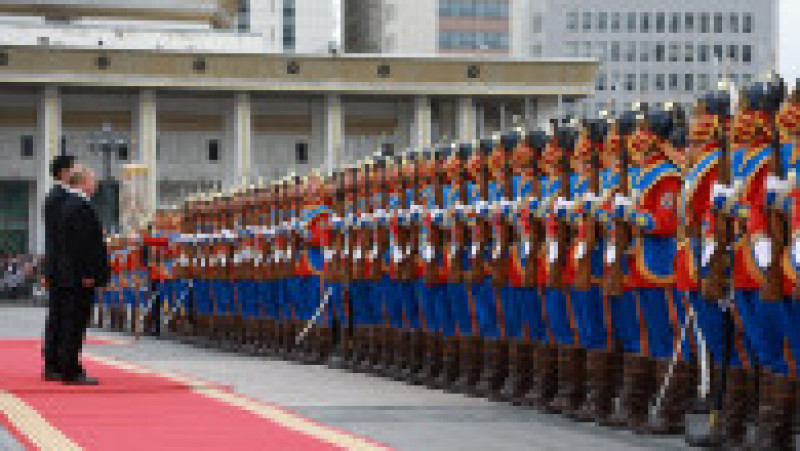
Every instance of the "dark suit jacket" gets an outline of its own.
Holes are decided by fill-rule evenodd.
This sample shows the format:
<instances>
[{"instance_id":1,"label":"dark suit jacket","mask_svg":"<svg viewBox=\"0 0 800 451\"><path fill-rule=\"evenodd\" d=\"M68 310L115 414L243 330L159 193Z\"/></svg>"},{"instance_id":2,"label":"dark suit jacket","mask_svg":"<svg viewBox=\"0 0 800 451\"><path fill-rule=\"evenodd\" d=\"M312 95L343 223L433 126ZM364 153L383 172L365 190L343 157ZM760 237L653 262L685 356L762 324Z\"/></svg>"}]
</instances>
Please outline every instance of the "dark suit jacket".
<instances>
[{"instance_id":1,"label":"dark suit jacket","mask_svg":"<svg viewBox=\"0 0 800 451\"><path fill-rule=\"evenodd\" d=\"M57 278L59 256L56 254L61 248L60 242L63 233L62 208L65 200L72 195L60 185L54 185L48 193L44 203L45 248L44 275L51 283Z\"/></svg>"},{"instance_id":2,"label":"dark suit jacket","mask_svg":"<svg viewBox=\"0 0 800 451\"><path fill-rule=\"evenodd\" d=\"M59 270L59 283L65 287L81 287L83 279L94 279L96 288L107 284L110 274L108 259L101 222L94 208L89 201L78 195L72 195L66 199L62 208L62 213L64 228L62 246L62 252L57 252L61 257L58 262Z\"/></svg>"}]
</instances>

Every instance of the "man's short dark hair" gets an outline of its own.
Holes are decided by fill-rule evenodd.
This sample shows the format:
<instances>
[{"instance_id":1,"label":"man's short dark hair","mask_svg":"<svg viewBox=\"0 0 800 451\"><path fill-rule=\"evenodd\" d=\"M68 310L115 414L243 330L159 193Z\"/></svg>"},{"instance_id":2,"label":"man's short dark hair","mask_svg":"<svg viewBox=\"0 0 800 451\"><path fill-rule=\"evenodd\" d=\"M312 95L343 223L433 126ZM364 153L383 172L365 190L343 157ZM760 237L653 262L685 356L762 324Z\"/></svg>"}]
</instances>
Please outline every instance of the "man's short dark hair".
<instances>
[{"instance_id":1,"label":"man's short dark hair","mask_svg":"<svg viewBox=\"0 0 800 451\"><path fill-rule=\"evenodd\" d=\"M50 173L53 178L59 179L63 171L73 168L75 158L71 155L58 155L51 161L50 168Z\"/></svg>"}]
</instances>

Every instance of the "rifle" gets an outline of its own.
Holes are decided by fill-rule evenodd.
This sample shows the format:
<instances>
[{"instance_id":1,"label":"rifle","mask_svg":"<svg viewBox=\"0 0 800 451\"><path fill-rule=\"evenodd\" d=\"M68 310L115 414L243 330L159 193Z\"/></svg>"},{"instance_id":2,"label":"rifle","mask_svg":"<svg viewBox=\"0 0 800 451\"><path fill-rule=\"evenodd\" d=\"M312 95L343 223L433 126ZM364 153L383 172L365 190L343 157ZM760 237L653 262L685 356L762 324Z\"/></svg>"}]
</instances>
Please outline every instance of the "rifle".
<instances>
[{"instance_id":1,"label":"rifle","mask_svg":"<svg viewBox=\"0 0 800 451\"><path fill-rule=\"evenodd\" d=\"M544 224L534 209L529 208L528 215L528 222L529 226L528 231L528 257L529 261L524 270L524 285L530 287L538 285L538 272L542 269L538 267L538 259L542 243L545 241L545 233ZM527 164L530 168L532 178L531 183L531 193L539 202L543 201L543 188L539 164L543 151L547 144L547 135L541 131L529 133L527 137L527 145L531 151Z\"/></svg>"},{"instance_id":2,"label":"rifle","mask_svg":"<svg viewBox=\"0 0 800 451\"><path fill-rule=\"evenodd\" d=\"M604 278L605 285L604 289L609 296L622 296L624 292L624 281L623 260L628 254L632 233L630 224L624 219L617 217L614 221L614 231L609 238L605 259L611 265L608 269L609 276ZM631 192L629 176L629 139L634 127L633 118L623 116L617 125L620 138L619 163L619 193L625 197L629 197Z\"/></svg>"},{"instance_id":3,"label":"rifle","mask_svg":"<svg viewBox=\"0 0 800 451\"><path fill-rule=\"evenodd\" d=\"M597 244L598 237L600 236L599 225L593 215L585 211L582 220L585 221L586 232L585 241L585 249L576 266L575 288L582 291L587 291L591 289L592 283L592 268L591 259L592 251ZM600 192L600 158L598 146L603 138L602 122L584 122L584 132L588 134L587 138L591 143L591 150L589 172L589 192L596 197Z\"/></svg>"},{"instance_id":4,"label":"rifle","mask_svg":"<svg viewBox=\"0 0 800 451\"><path fill-rule=\"evenodd\" d=\"M457 212L452 224L453 229L451 243L455 248L450 275L450 283L462 283L465 277L461 252L466 246L466 226L461 213ZM451 184L452 190L458 190L457 205L465 206L469 204L468 181L469 177L468 172L468 160L471 149L470 145L463 144L459 146L456 156L458 163L458 173Z\"/></svg>"},{"instance_id":5,"label":"rifle","mask_svg":"<svg viewBox=\"0 0 800 451\"><path fill-rule=\"evenodd\" d=\"M486 248L489 237L489 225L487 219L480 214L476 214L476 223L473 230L472 247L470 258L470 269L466 274L470 283L480 283L483 278L485 270L484 249ZM477 205L489 198L489 173L488 157L492 151L492 140L488 139L482 139L474 157L477 168L476 186L478 193Z\"/></svg>"},{"instance_id":6,"label":"rifle","mask_svg":"<svg viewBox=\"0 0 800 451\"><path fill-rule=\"evenodd\" d=\"M556 289L564 290L568 289L563 280L563 275L561 271L567 267L569 257L567 250L569 249L571 240L571 231L570 226L567 221L559 218L557 226L557 248L558 254L550 273L550 286ZM559 197L567 201L572 200L572 193L570 179L570 152L571 148L570 139L568 132L564 132L559 128L557 119L552 121L554 136L561 151L560 165L560 182Z\"/></svg>"},{"instance_id":7,"label":"rifle","mask_svg":"<svg viewBox=\"0 0 800 451\"><path fill-rule=\"evenodd\" d=\"M426 282L432 284L436 284L439 280L438 276L440 271L439 264L437 257L442 255L443 245L443 231L439 223L433 217L430 222L429 236L430 244L433 250L432 258L427 262L425 276ZM433 164L432 173L427 184L428 188L432 190L433 203L433 207L425 206L434 210L442 207L443 203L443 163L444 153L443 149L437 149L432 152Z\"/></svg>"},{"instance_id":8,"label":"rifle","mask_svg":"<svg viewBox=\"0 0 800 451\"><path fill-rule=\"evenodd\" d=\"M496 248L494 252L493 259L492 277L495 287L500 287L509 285L510 247L513 240L514 231L508 219L503 203L509 201L514 198L513 175L513 170L511 164L512 155L517 145L517 136L514 134L506 134L501 137L501 145L503 156L503 167L499 182L503 182L503 189L500 206L497 242L495 244Z\"/></svg>"}]
</instances>

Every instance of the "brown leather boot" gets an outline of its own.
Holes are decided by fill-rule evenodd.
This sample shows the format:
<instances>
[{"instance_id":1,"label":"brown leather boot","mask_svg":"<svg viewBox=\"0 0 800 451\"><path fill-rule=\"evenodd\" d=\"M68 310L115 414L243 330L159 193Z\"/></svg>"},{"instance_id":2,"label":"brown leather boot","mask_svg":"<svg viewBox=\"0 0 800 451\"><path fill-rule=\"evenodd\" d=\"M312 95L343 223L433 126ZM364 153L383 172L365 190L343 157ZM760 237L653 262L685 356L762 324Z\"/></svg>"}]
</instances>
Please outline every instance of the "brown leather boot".
<instances>
[{"instance_id":1,"label":"brown leather boot","mask_svg":"<svg viewBox=\"0 0 800 451\"><path fill-rule=\"evenodd\" d=\"M612 353L604 350L595 350L586 352L586 398L582 405L574 414L574 418L580 421L599 421L611 414L613 390L613 362Z\"/></svg>"},{"instance_id":2,"label":"brown leather boot","mask_svg":"<svg viewBox=\"0 0 800 451\"><path fill-rule=\"evenodd\" d=\"M417 376L417 383L433 388L435 380L441 371L442 365L443 335L438 332L430 332L426 334L425 356L422 369Z\"/></svg>"},{"instance_id":3,"label":"brown leather boot","mask_svg":"<svg viewBox=\"0 0 800 451\"><path fill-rule=\"evenodd\" d=\"M648 433L657 434L682 434L684 430L684 421L686 412L696 396L697 376L697 367L689 362L679 361L674 366L669 385L659 407L654 405L646 429ZM657 363L657 388L665 382L670 362L661 362Z\"/></svg>"},{"instance_id":4,"label":"brown leather boot","mask_svg":"<svg viewBox=\"0 0 800 451\"><path fill-rule=\"evenodd\" d=\"M624 361L622 387L612 413L602 424L614 427L626 427L635 431L642 431L647 421L649 403L654 391L655 381L655 370L654 361L648 357L636 355L626 355Z\"/></svg>"},{"instance_id":5,"label":"brown leather boot","mask_svg":"<svg viewBox=\"0 0 800 451\"><path fill-rule=\"evenodd\" d=\"M761 393L754 437L752 443L749 444L751 449L766 450L789 450L794 449L792 431L795 396L795 381L789 377L765 372L761 376Z\"/></svg>"},{"instance_id":6,"label":"brown leather boot","mask_svg":"<svg viewBox=\"0 0 800 451\"><path fill-rule=\"evenodd\" d=\"M522 405L546 411L549 410L549 405L556 393L558 380L557 365L557 347L549 343L544 343L533 347L533 369L531 386L527 393L522 396L521 401Z\"/></svg>"},{"instance_id":7,"label":"brown leather boot","mask_svg":"<svg viewBox=\"0 0 800 451\"><path fill-rule=\"evenodd\" d=\"M559 349L558 366L558 387L556 395L551 404L551 410L569 415L573 415L580 407L583 403L585 396L585 373L586 357L585 350L575 345L563 346Z\"/></svg>"},{"instance_id":8,"label":"brown leather boot","mask_svg":"<svg viewBox=\"0 0 800 451\"><path fill-rule=\"evenodd\" d=\"M396 380L402 380L403 372L409 363L411 332L405 329L391 329L390 336L390 345L388 351L393 353L392 364L384 373L386 376Z\"/></svg>"},{"instance_id":9,"label":"brown leather boot","mask_svg":"<svg viewBox=\"0 0 800 451\"><path fill-rule=\"evenodd\" d=\"M433 386L438 389L450 390L459 374L459 357L458 353L459 337L444 337L442 351L442 366L440 372L434 381Z\"/></svg>"},{"instance_id":10,"label":"brown leather boot","mask_svg":"<svg viewBox=\"0 0 800 451\"><path fill-rule=\"evenodd\" d=\"M413 384L415 383L417 374L421 371L423 365L425 352L426 343L425 339L426 335L422 329L414 329L409 332L409 345L407 357L407 365L404 369L402 375L402 380Z\"/></svg>"},{"instance_id":11,"label":"brown leather boot","mask_svg":"<svg viewBox=\"0 0 800 451\"><path fill-rule=\"evenodd\" d=\"M522 340L515 340L509 343L509 372L504 385L500 392L500 398L505 401L515 403L519 403L521 398L531 386L532 366L532 347L529 342Z\"/></svg>"},{"instance_id":12,"label":"brown leather boot","mask_svg":"<svg viewBox=\"0 0 800 451\"><path fill-rule=\"evenodd\" d=\"M461 337L458 348L459 356L459 374L452 387L452 391L470 395L477 396L477 392L476 388L480 377L483 359L482 357L483 341L480 337L469 336L465 337Z\"/></svg>"}]
</instances>

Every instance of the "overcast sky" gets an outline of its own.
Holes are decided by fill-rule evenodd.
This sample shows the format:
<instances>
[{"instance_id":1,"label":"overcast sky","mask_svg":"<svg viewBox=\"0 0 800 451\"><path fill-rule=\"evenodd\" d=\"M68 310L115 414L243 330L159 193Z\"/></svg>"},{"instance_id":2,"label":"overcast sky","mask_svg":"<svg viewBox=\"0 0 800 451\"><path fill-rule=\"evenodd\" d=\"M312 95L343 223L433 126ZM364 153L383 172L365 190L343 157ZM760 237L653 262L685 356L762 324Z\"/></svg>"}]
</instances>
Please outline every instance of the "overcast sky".
<instances>
[{"instance_id":1,"label":"overcast sky","mask_svg":"<svg viewBox=\"0 0 800 451\"><path fill-rule=\"evenodd\" d=\"M781 0L780 9L780 54L781 74L793 85L799 76L800 78L800 0Z\"/></svg>"}]
</instances>

